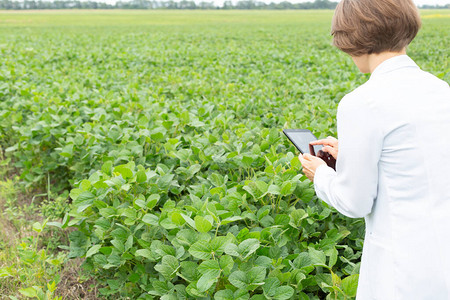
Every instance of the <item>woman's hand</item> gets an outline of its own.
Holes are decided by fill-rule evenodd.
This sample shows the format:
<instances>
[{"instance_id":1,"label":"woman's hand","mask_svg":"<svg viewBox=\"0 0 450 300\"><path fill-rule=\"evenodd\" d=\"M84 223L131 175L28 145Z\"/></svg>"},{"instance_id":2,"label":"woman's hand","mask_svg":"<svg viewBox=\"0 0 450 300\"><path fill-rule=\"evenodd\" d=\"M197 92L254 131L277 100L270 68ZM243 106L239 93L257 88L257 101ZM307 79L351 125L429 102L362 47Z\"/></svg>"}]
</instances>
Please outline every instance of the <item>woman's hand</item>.
<instances>
[{"instance_id":1,"label":"woman's hand","mask_svg":"<svg viewBox=\"0 0 450 300\"><path fill-rule=\"evenodd\" d=\"M315 156L306 153L302 155L302 154L299 155L299 159L303 167L303 172L313 183L316 170L319 166L323 164L328 165L323 160Z\"/></svg>"},{"instance_id":2,"label":"woman's hand","mask_svg":"<svg viewBox=\"0 0 450 300\"><path fill-rule=\"evenodd\" d=\"M311 145L323 145L322 151L326 152L333 156L334 159L337 159L338 153L338 140L335 138L330 136L325 139L318 140L316 141L310 142Z\"/></svg>"}]
</instances>

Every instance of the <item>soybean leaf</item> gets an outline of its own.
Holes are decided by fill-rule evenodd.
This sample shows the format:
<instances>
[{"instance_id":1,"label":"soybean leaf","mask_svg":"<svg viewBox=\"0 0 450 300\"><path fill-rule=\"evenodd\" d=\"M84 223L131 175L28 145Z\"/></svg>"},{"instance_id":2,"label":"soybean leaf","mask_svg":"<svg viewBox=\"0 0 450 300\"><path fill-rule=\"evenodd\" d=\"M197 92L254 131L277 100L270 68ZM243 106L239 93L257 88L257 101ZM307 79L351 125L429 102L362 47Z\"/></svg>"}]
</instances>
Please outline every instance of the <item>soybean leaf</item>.
<instances>
[{"instance_id":1,"label":"soybean leaf","mask_svg":"<svg viewBox=\"0 0 450 300\"><path fill-rule=\"evenodd\" d=\"M99 252L99 249L102 247L100 246L102 245L98 244L93 246L87 251L86 255L86 259L87 258Z\"/></svg>"},{"instance_id":2,"label":"soybean leaf","mask_svg":"<svg viewBox=\"0 0 450 300\"><path fill-rule=\"evenodd\" d=\"M335 264L336 264L338 256L338 252L334 246L331 251L331 254L329 260L329 264L328 264L331 269Z\"/></svg>"},{"instance_id":3,"label":"soybean leaf","mask_svg":"<svg viewBox=\"0 0 450 300\"><path fill-rule=\"evenodd\" d=\"M196 216L194 219L195 223L195 227L199 232L204 233L205 233L211 230L212 226L211 222L205 218L201 216Z\"/></svg>"},{"instance_id":4,"label":"soybean leaf","mask_svg":"<svg viewBox=\"0 0 450 300\"><path fill-rule=\"evenodd\" d=\"M229 237L227 236L219 236L214 238L213 238L210 243L211 250L214 251L215 255L222 255L226 247L231 241Z\"/></svg>"},{"instance_id":5,"label":"soybean leaf","mask_svg":"<svg viewBox=\"0 0 450 300\"><path fill-rule=\"evenodd\" d=\"M241 254L238 251L238 246L233 243L230 243L226 245L224 249L225 253L232 256L238 256Z\"/></svg>"},{"instance_id":6,"label":"soybean leaf","mask_svg":"<svg viewBox=\"0 0 450 300\"><path fill-rule=\"evenodd\" d=\"M323 266L328 268L328 266L326 264L326 256L324 252L319 250L317 250L311 247L309 247L308 252L311 259L312 264L319 266Z\"/></svg>"},{"instance_id":7,"label":"soybean leaf","mask_svg":"<svg viewBox=\"0 0 450 300\"><path fill-rule=\"evenodd\" d=\"M232 273L231 273L228 279L231 284L237 288L239 288L246 289L248 285L248 281L246 273L242 271L239 270Z\"/></svg>"},{"instance_id":8,"label":"soybean leaf","mask_svg":"<svg viewBox=\"0 0 450 300\"><path fill-rule=\"evenodd\" d=\"M212 277L217 277L220 275L221 269L217 260L208 260L203 262L199 265L198 270L202 275L209 275Z\"/></svg>"},{"instance_id":9,"label":"soybean leaf","mask_svg":"<svg viewBox=\"0 0 450 300\"><path fill-rule=\"evenodd\" d=\"M159 225L159 219L156 215L152 214L149 213L149 214L144 215L142 219L142 222L146 223L146 224L155 226Z\"/></svg>"},{"instance_id":10,"label":"soybean leaf","mask_svg":"<svg viewBox=\"0 0 450 300\"><path fill-rule=\"evenodd\" d=\"M341 281L341 287L347 296L351 297L355 297L356 295L357 288L358 284L359 276L358 274L353 274L355 275L351 275L345 278Z\"/></svg>"},{"instance_id":11,"label":"soybean leaf","mask_svg":"<svg viewBox=\"0 0 450 300\"><path fill-rule=\"evenodd\" d=\"M276 289L276 294L275 294L273 299L280 300L284 300L289 299L293 296L294 292L294 290L292 287L288 286L282 286Z\"/></svg>"},{"instance_id":12,"label":"soybean leaf","mask_svg":"<svg viewBox=\"0 0 450 300\"><path fill-rule=\"evenodd\" d=\"M212 277L210 274L206 274L201 276L197 283L197 287L199 292L204 292L208 290L213 284L217 282L218 279L216 277Z\"/></svg>"},{"instance_id":13,"label":"soybean leaf","mask_svg":"<svg viewBox=\"0 0 450 300\"><path fill-rule=\"evenodd\" d=\"M205 260L210 258L212 253L211 254L212 251L208 241L202 240L193 244L188 250L190 254L196 258Z\"/></svg>"},{"instance_id":14,"label":"soybean leaf","mask_svg":"<svg viewBox=\"0 0 450 300\"><path fill-rule=\"evenodd\" d=\"M129 167L128 165L119 165L114 168L114 172L120 173L124 179L131 178L133 176L133 172L132 171Z\"/></svg>"},{"instance_id":15,"label":"soybean leaf","mask_svg":"<svg viewBox=\"0 0 450 300\"><path fill-rule=\"evenodd\" d=\"M181 273L186 280L188 280L188 282L193 282L199 279L200 275L197 268L198 268L198 264L192 261L184 261L180 263L181 269Z\"/></svg>"},{"instance_id":16,"label":"soybean leaf","mask_svg":"<svg viewBox=\"0 0 450 300\"><path fill-rule=\"evenodd\" d=\"M234 292L234 296L233 294L235 300L248 300L249 298L250 297L248 292L247 289L239 289Z\"/></svg>"},{"instance_id":17,"label":"soybean leaf","mask_svg":"<svg viewBox=\"0 0 450 300\"><path fill-rule=\"evenodd\" d=\"M221 290L215 293L214 295L214 299L217 300L234 300L234 295L232 290L227 289L225 290Z\"/></svg>"},{"instance_id":18,"label":"soybean leaf","mask_svg":"<svg viewBox=\"0 0 450 300\"><path fill-rule=\"evenodd\" d=\"M280 285L280 281L275 277L270 277L265 280L263 287L264 294L270 297L272 297L276 295L277 289Z\"/></svg>"},{"instance_id":19,"label":"soybean leaf","mask_svg":"<svg viewBox=\"0 0 450 300\"><path fill-rule=\"evenodd\" d=\"M176 272L177 272L180 266L178 261L175 257L170 255L165 255L162 259L161 263L155 266L155 270L162 274L167 280L170 280L176 276Z\"/></svg>"},{"instance_id":20,"label":"soybean leaf","mask_svg":"<svg viewBox=\"0 0 450 300\"><path fill-rule=\"evenodd\" d=\"M262 285L264 280L266 276L266 268L262 267L254 267L250 269L250 270L247 274L248 282L256 285Z\"/></svg>"},{"instance_id":21,"label":"soybean leaf","mask_svg":"<svg viewBox=\"0 0 450 300\"><path fill-rule=\"evenodd\" d=\"M142 257L152 260L154 260L155 259L150 250L148 249L138 249L140 250L136 250L135 255L137 257L141 256Z\"/></svg>"},{"instance_id":22,"label":"soybean leaf","mask_svg":"<svg viewBox=\"0 0 450 300\"><path fill-rule=\"evenodd\" d=\"M260 243L259 240L255 239L247 239L240 243L238 247L237 252L245 259L251 255L260 247Z\"/></svg>"},{"instance_id":23,"label":"soybean leaf","mask_svg":"<svg viewBox=\"0 0 450 300\"><path fill-rule=\"evenodd\" d=\"M227 255L222 255L224 256L221 256L219 261L220 267L223 271L226 276L229 275L234 266L234 262L232 257Z\"/></svg>"}]
</instances>

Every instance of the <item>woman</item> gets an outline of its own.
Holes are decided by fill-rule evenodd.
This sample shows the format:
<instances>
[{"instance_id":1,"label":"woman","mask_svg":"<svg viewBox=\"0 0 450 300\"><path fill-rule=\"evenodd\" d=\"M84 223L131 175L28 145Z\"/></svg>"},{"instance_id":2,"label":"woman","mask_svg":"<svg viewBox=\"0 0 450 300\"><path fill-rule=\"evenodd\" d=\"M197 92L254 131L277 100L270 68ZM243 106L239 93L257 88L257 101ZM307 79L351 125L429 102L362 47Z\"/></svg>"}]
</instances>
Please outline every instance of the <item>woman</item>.
<instances>
[{"instance_id":1,"label":"woman","mask_svg":"<svg viewBox=\"0 0 450 300\"><path fill-rule=\"evenodd\" d=\"M344 215L355 218L364 217L366 222L366 231L357 296L358 300L374 299L389 300L450 300L450 89L447 83L421 70L406 54L406 47L416 35L421 24L417 9L411 0L341 0L335 12L332 27L334 45L351 56L360 71L372 75L367 82L343 98L339 104L337 118L338 140L329 138L315 142L324 145L323 150L337 158L336 172L319 158L306 154L299 157L303 166L303 171L314 184L318 197L334 207Z\"/></svg>"}]
</instances>

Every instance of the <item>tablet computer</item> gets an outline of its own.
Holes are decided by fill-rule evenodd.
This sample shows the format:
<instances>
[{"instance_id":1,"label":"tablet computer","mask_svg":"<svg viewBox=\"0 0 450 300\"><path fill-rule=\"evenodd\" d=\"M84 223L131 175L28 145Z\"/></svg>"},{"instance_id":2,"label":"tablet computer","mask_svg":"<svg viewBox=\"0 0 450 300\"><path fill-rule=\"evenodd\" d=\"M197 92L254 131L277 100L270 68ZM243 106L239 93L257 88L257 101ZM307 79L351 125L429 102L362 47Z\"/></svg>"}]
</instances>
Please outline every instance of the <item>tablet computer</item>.
<instances>
[{"instance_id":1,"label":"tablet computer","mask_svg":"<svg viewBox=\"0 0 450 300\"><path fill-rule=\"evenodd\" d=\"M288 138L302 154L307 153L309 153L313 155L317 155L315 154L324 147L321 145L315 145L310 147L309 143L318 139L313 135L311 131L306 129L284 129L283 132Z\"/></svg>"}]
</instances>

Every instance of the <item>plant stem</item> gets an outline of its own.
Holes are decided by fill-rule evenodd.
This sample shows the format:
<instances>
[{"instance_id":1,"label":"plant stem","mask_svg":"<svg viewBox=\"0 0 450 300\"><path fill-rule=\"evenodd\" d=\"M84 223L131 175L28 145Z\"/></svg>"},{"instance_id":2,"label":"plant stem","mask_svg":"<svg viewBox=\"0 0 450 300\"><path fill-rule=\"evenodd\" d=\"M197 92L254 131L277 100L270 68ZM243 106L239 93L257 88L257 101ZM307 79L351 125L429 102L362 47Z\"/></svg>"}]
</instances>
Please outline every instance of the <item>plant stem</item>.
<instances>
[{"instance_id":1,"label":"plant stem","mask_svg":"<svg viewBox=\"0 0 450 300\"><path fill-rule=\"evenodd\" d=\"M215 237L217 237L218 231L221 224L221 223L220 221L217 225L215 233Z\"/></svg>"}]
</instances>

